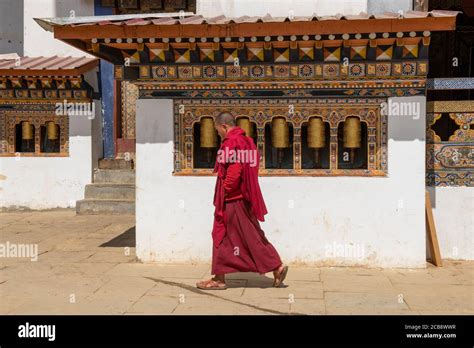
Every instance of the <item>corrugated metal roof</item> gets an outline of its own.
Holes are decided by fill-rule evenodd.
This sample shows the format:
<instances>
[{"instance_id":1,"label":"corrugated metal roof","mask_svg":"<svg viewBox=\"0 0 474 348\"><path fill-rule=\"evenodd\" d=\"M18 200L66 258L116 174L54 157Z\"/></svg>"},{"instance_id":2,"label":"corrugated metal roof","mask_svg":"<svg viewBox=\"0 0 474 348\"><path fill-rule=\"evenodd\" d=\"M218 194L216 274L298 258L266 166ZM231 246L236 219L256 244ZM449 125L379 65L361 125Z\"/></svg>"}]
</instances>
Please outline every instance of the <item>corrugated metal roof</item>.
<instances>
[{"instance_id":1,"label":"corrugated metal roof","mask_svg":"<svg viewBox=\"0 0 474 348\"><path fill-rule=\"evenodd\" d=\"M455 11L447 11L435 10L430 12L407 11L402 14L398 13L388 12L370 15L362 12L358 15L345 15L339 14L332 16L318 16L315 12L310 16L280 17L274 17L269 14L262 17L252 16L245 16L232 18L221 15L216 17L206 18L200 15L190 15L189 13L153 14L127 15L102 16L66 18L34 18L44 29L51 31L54 26L59 26L108 25L173 25L179 24L184 25L209 24L255 23L282 22L326 21L343 20L389 19L425 18L426 17L454 17L461 12Z\"/></svg>"},{"instance_id":2,"label":"corrugated metal roof","mask_svg":"<svg viewBox=\"0 0 474 348\"><path fill-rule=\"evenodd\" d=\"M0 75L15 73L16 74L21 73L26 76L30 72L34 72L49 73L53 75L58 71L71 73L71 75L77 74L86 69L86 70L98 65L99 61L97 58L79 57L69 57L71 56L64 57L58 56L46 57L41 56L37 57L19 57L19 59L0 59Z\"/></svg>"},{"instance_id":3,"label":"corrugated metal roof","mask_svg":"<svg viewBox=\"0 0 474 348\"><path fill-rule=\"evenodd\" d=\"M77 69L85 65L98 60L96 58L80 57L61 57L57 56L47 57L39 56L41 57L20 57L19 62L15 59L8 59L4 60L0 59L0 69L30 70L60 70Z\"/></svg>"}]
</instances>

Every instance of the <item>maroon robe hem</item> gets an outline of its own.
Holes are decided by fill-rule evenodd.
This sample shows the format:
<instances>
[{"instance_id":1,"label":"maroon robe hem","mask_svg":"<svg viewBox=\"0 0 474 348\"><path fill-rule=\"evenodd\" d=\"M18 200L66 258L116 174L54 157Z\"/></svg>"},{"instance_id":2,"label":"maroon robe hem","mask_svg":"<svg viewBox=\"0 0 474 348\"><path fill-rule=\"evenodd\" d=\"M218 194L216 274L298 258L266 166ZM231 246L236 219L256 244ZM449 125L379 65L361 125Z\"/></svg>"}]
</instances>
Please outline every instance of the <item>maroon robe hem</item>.
<instances>
[{"instance_id":1,"label":"maroon robe hem","mask_svg":"<svg viewBox=\"0 0 474 348\"><path fill-rule=\"evenodd\" d=\"M272 271L278 268L282 263L277 251L267 239L256 218L252 213L248 202L243 199L239 199L231 202L226 202L224 208L224 219L226 227L226 233L221 242L218 246L213 245L212 268L211 272L213 275L240 272L253 272L264 274Z\"/></svg>"}]
</instances>

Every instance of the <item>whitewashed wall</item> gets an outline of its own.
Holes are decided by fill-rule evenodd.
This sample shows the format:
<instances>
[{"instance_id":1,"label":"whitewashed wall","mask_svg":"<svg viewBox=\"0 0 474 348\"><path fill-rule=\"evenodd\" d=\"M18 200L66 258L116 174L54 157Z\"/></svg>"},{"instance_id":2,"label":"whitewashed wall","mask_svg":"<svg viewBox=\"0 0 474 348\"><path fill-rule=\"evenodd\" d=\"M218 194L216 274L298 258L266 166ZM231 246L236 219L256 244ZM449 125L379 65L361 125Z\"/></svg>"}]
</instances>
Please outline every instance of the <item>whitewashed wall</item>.
<instances>
[{"instance_id":1,"label":"whitewashed wall","mask_svg":"<svg viewBox=\"0 0 474 348\"><path fill-rule=\"evenodd\" d=\"M100 101L95 101L95 118L90 119L86 116L70 116L69 157L0 157L0 208L14 209L19 208L35 209L70 208L75 207L76 200L83 199L85 185L91 184L93 169L97 167L97 162L102 152L102 142L101 129L102 125L101 106ZM85 74L86 79L97 92L97 68Z\"/></svg>"},{"instance_id":2,"label":"whitewashed wall","mask_svg":"<svg viewBox=\"0 0 474 348\"><path fill-rule=\"evenodd\" d=\"M228 17L235 17L247 15L250 16L263 16L268 13L274 16L288 16L290 12L296 16L307 16L316 13L321 16L325 15L346 14L358 14L363 11L367 12L367 0L257 0L197 0L197 7L196 12L205 16L211 17L224 14Z\"/></svg>"},{"instance_id":3,"label":"whitewashed wall","mask_svg":"<svg viewBox=\"0 0 474 348\"><path fill-rule=\"evenodd\" d=\"M429 187L430 196L432 205L435 224L442 258L468 260L474 260L474 187Z\"/></svg>"},{"instance_id":4,"label":"whitewashed wall","mask_svg":"<svg viewBox=\"0 0 474 348\"><path fill-rule=\"evenodd\" d=\"M425 99L417 97L395 99L416 101L422 104L421 117L417 121L407 117L389 117L389 176L384 178L339 177L261 177L260 182L269 212L263 227L269 239L277 248L285 262L300 262L324 265L363 265L377 267L424 267L426 258L425 233L425 140ZM212 201L215 177L186 177L172 176L173 166L173 120L171 100L139 100L137 108L137 195L136 210L137 256L144 262L172 262L211 261L211 233L213 213ZM327 253L335 246L336 256ZM347 250L347 254L340 254L341 248Z\"/></svg>"},{"instance_id":5,"label":"whitewashed wall","mask_svg":"<svg viewBox=\"0 0 474 348\"><path fill-rule=\"evenodd\" d=\"M58 40L54 39L52 32L46 31L37 24L32 18L67 17L74 15L77 17L84 16L94 16L94 0L24 0L24 56L51 56L55 55L62 56L89 56L88 54L64 43Z\"/></svg>"}]
</instances>

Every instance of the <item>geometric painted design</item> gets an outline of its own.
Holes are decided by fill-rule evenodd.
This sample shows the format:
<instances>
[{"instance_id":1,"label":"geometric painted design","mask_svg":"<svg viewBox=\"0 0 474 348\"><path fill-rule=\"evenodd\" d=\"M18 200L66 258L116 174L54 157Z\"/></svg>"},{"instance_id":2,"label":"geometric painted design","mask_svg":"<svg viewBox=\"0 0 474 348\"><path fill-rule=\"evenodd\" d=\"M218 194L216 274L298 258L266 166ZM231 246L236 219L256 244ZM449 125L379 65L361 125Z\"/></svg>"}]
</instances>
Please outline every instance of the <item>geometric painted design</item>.
<instances>
[{"instance_id":1,"label":"geometric painted design","mask_svg":"<svg viewBox=\"0 0 474 348\"><path fill-rule=\"evenodd\" d=\"M250 76L255 78L259 78L264 77L264 66L258 65L254 66L253 65L250 69Z\"/></svg>"},{"instance_id":2,"label":"geometric painted design","mask_svg":"<svg viewBox=\"0 0 474 348\"><path fill-rule=\"evenodd\" d=\"M40 80L42 88L52 88L52 79L50 78L40 78Z\"/></svg>"},{"instance_id":3,"label":"geometric painted design","mask_svg":"<svg viewBox=\"0 0 474 348\"><path fill-rule=\"evenodd\" d=\"M35 89L37 88L36 81L38 80L34 79L25 79L27 84L27 88L31 89Z\"/></svg>"},{"instance_id":4,"label":"geometric painted design","mask_svg":"<svg viewBox=\"0 0 474 348\"><path fill-rule=\"evenodd\" d=\"M326 77L335 77L339 75L339 65L337 64L325 64L323 70L323 76Z\"/></svg>"},{"instance_id":5,"label":"geometric painted design","mask_svg":"<svg viewBox=\"0 0 474 348\"><path fill-rule=\"evenodd\" d=\"M377 63L376 66L376 76L390 76L391 72L391 64L389 63Z\"/></svg>"},{"instance_id":6,"label":"geometric painted design","mask_svg":"<svg viewBox=\"0 0 474 348\"><path fill-rule=\"evenodd\" d=\"M408 76L417 74L416 73L416 63L414 62L406 62L402 63L402 74Z\"/></svg>"},{"instance_id":7,"label":"geometric painted design","mask_svg":"<svg viewBox=\"0 0 474 348\"><path fill-rule=\"evenodd\" d=\"M308 64L304 64L299 66L299 76L304 78L313 77L315 72L314 73L314 69L313 65Z\"/></svg>"},{"instance_id":8,"label":"geometric painted design","mask_svg":"<svg viewBox=\"0 0 474 348\"><path fill-rule=\"evenodd\" d=\"M70 78L69 80L72 88L81 88L82 80L81 78Z\"/></svg>"},{"instance_id":9,"label":"geometric painted design","mask_svg":"<svg viewBox=\"0 0 474 348\"><path fill-rule=\"evenodd\" d=\"M341 55L341 47L337 46L338 47L324 47L324 61L328 61L326 62L333 61L340 61Z\"/></svg>"},{"instance_id":10,"label":"geometric painted design","mask_svg":"<svg viewBox=\"0 0 474 348\"><path fill-rule=\"evenodd\" d=\"M367 47L365 46L351 46L350 49L350 58L353 59L366 59L367 51Z\"/></svg>"},{"instance_id":11,"label":"geometric painted design","mask_svg":"<svg viewBox=\"0 0 474 348\"><path fill-rule=\"evenodd\" d=\"M157 66L152 68L152 77L155 78L164 78L168 77L168 68L164 66Z\"/></svg>"},{"instance_id":12,"label":"geometric painted design","mask_svg":"<svg viewBox=\"0 0 474 348\"><path fill-rule=\"evenodd\" d=\"M238 58L238 49L236 48L224 48L223 50L223 54L224 62L227 63L234 63L235 59Z\"/></svg>"},{"instance_id":13,"label":"geometric painted design","mask_svg":"<svg viewBox=\"0 0 474 348\"><path fill-rule=\"evenodd\" d=\"M276 65L274 69L274 73L275 77L282 78L289 77L290 71L290 67L287 65Z\"/></svg>"},{"instance_id":14,"label":"geometric painted design","mask_svg":"<svg viewBox=\"0 0 474 348\"><path fill-rule=\"evenodd\" d=\"M402 51L402 58L413 59L418 58L418 45L416 44L414 45L404 45Z\"/></svg>"},{"instance_id":15,"label":"geometric painted design","mask_svg":"<svg viewBox=\"0 0 474 348\"><path fill-rule=\"evenodd\" d=\"M140 56L139 51L135 50L122 50L122 51L124 58L124 59L128 60L129 63L134 64L139 64L140 62Z\"/></svg>"},{"instance_id":16,"label":"geometric painted design","mask_svg":"<svg viewBox=\"0 0 474 348\"><path fill-rule=\"evenodd\" d=\"M300 61L307 61L314 60L314 47L301 47L300 45L298 52Z\"/></svg>"},{"instance_id":17,"label":"geometric painted design","mask_svg":"<svg viewBox=\"0 0 474 348\"><path fill-rule=\"evenodd\" d=\"M241 76L241 71L240 66L236 66L232 65L230 66L226 66L226 76L229 78L240 78Z\"/></svg>"},{"instance_id":18,"label":"geometric painted design","mask_svg":"<svg viewBox=\"0 0 474 348\"><path fill-rule=\"evenodd\" d=\"M350 64L349 67L349 76L356 77L364 76L365 74L365 65L363 64Z\"/></svg>"},{"instance_id":19,"label":"geometric painted design","mask_svg":"<svg viewBox=\"0 0 474 348\"><path fill-rule=\"evenodd\" d=\"M200 48L200 61L203 62L214 62L215 57L214 54L214 50L211 48Z\"/></svg>"},{"instance_id":20,"label":"geometric painted design","mask_svg":"<svg viewBox=\"0 0 474 348\"><path fill-rule=\"evenodd\" d=\"M264 61L264 48L262 47L247 47L247 57L248 61Z\"/></svg>"},{"instance_id":21,"label":"geometric painted design","mask_svg":"<svg viewBox=\"0 0 474 348\"><path fill-rule=\"evenodd\" d=\"M159 48L150 48L149 51L149 56L150 62L165 62L165 54L166 50Z\"/></svg>"},{"instance_id":22,"label":"geometric painted design","mask_svg":"<svg viewBox=\"0 0 474 348\"><path fill-rule=\"evenodd\" d=\"M56 83L56 88L59 89L65 89L66 87L66 81L67 81L66 79L62 79L58 78L59 79L54 79Z\"/></svg>"},{"instance_id":23,"label":"geometric painted design","mask_svg":"<svg viewBox=\"0 0 474 348\"><path fill-rule=\"evenodd\" d=\"M188 66L179 66L178 69L178 73L180 78L184 78L188 79L193 77L192 67Z\"/></svg>"},{"instance_id":24,"label":"geometric painted design","mask_svg":"<svg viewBox=\"0 0 474 348\"><path fill-rule=\"evenodd\" d=\"M10 82L11 82L13 88L20 88L22 87L22 83L20 78L10 78Z\"/></svg>"},{"instance_id":25,"label":"geometric painted design","mask_svg":"<svg viewBox=\"0 0 474 348\"><path fill-rule=\"evenodd\" d=\"M188 48L174 48L173 51L174 55L174 59L175 63L190 63L190 49Z\"/></svg>"},{"instance_id":26,"label":"geometric painted design","mask_svg":"<svg viewBox=\"0 0 474 348\"><path fill-rule=\"evenodd\" d=\"M393 56L393 45L378 45L376 49L376 60L391 60Z\"/></svg>"},{"instance_id":27,"label":"geometric painted design","mask_svg":"<svg viewBox=\"0 0 474 348\"><path fill-rule=\"evenodd\" d=\"M209 78L213 78L217 77L217 67L215 66L209 65L203 67L203 77Z\"/></svg>"},{"instance_id":28,"label":"geometric painted design","mask_svg":"<svg viewBox=\"0 0 474 348\"><path fill-rule=\"evenodd\" d=\"M289 62L290 58L290 49L287 47L281 47L277 48L274 48L273 52L274 56L274 61L277 62L282 62L284 63Z\"/></svg>"}]
</instances>

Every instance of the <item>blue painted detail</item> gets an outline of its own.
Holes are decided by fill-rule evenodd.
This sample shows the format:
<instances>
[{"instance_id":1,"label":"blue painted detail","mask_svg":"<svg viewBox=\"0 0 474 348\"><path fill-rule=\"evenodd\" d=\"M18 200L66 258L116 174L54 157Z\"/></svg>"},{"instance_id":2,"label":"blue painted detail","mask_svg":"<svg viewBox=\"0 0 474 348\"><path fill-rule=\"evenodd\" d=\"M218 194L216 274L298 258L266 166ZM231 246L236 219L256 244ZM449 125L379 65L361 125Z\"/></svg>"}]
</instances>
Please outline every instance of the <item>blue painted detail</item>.
<instances>
[{"instance_id":1,"label":"blue painted detail","mask_svg":"<svg viewBox=\"0 0 474 348\"><path fill-rule=\"evenodd\" d=\"M103 127L103 144L104 151L103 158L115 158L114 131L114 77L113 64L112 64L101 59L100 66L100 82L99 89L101 96ZM113 8L106 8L101 6L101 0L94 0L94 13L96 16L105 15L113 15Z\"/></svg>"},{"instance_id":2,"label":"blue painted detail","mask_svg":"<svg viewBox=\"0 0 474 348\"><path fill-rule=\"evenodd\" d=\"M470 89L474 89L474 78L463 77L461 78L436 78L427 80L427 89L432 90L451 90Z\"/></svg>"}]
</instances>

